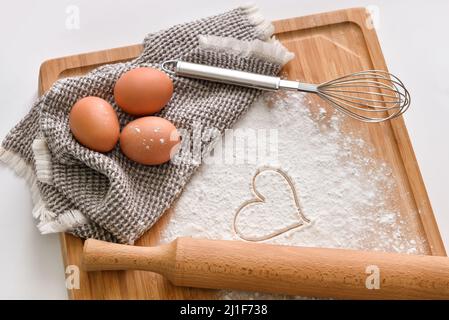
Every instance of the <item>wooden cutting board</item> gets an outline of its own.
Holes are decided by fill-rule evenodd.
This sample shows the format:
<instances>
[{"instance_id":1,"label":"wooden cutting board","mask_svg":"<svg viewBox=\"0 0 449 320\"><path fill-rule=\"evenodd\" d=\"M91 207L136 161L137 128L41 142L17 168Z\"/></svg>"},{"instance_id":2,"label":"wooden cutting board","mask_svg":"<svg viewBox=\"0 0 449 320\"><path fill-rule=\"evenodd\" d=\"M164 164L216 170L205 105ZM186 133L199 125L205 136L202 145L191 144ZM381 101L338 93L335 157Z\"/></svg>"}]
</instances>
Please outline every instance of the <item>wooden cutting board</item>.
<instances>
[{"instance_id":1,"label":"wooden cutting board","mask_svg":"<svg viewBox=\"0 0 449 320\"><path fill-rule=\"evenodd\" d=\"M274 22L277 38L297 56L284 69L289 78L315 83L319 83L341 75L365 69L387 69L375 31L371 28L369 16L363 8L350 9L284 20ZM392 169L399 188L398 199L403 217L410 224L416 235L427 239L426 254L445 255L445 251L419 169L403 119L401 118L390 122L378 124L366 124L347 119L345 126L358 133L375 147L376 156L386 162ZM155 273L123 270L122 272L109 272L81 273L80 289L69 290L69 298L74 299L192 299L213 298L217 291L191 288L177 288ZM139 45L125 47L55 59L44 62L41 66L39 80L39 90L42 95L58 78L84 74L99 65L129 60L138 56L143 48ZM65 265L81 265L81 258L83 241L68 234L61 234L61 245ZM168 222L170 212L168 212L135 244L148 246L157 244L160 232Z\"/></svg>"}]
</instances>

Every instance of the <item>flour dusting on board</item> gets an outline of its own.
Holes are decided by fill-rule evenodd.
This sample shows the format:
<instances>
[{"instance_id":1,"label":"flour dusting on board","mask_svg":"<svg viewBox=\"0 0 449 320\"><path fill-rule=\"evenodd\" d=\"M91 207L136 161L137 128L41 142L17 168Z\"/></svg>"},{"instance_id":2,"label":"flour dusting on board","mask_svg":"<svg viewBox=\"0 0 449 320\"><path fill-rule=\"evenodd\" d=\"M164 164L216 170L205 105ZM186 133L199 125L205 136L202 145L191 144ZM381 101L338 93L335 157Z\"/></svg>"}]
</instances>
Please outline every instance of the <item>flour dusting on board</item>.
<instances>
[{"instance_id":1,"label":"flour dusting on board","mask_svg":"<svg viewBox=\"0 0 449 320\"><path fill-rule=\"evenodd\" d=\"M263 236L297 223L298 217L291 188L275 171L267 172L253 181L254 174L263 167L276 168L288 175L294 185L302 212L310 222L264 242L270 243L303 246L345 248L388 251L414 254L425 253L426 244L424 239L415 237L416 231L401 214L397 200L398 194L394 176L388 165L375 157L373 147L356 134L342 132L344 116L336 112L329 112L309 99L307 95L299 93L276 94L270 93L263 96L237 124L235 128L250 128L260 132L271 132L272 136L265 139L272 152L271 157L259 158L255 161L237 161L233 164L208 162L203 165L192 179L175 205L167 225L162 232L161 241L168 242L180 236L219 239L240 239L233 230L233 220L237 210L255 198L254 188L266 200L244 208L237 222L241 231L250 236ZM240 154L257 154L258 144L249 138L247 144L230 146L234 159ZM223 297L240 298L242 293L226 292ZM247 294L246 298L256 297L256 294Z\"/></svg>"}]
</instances>

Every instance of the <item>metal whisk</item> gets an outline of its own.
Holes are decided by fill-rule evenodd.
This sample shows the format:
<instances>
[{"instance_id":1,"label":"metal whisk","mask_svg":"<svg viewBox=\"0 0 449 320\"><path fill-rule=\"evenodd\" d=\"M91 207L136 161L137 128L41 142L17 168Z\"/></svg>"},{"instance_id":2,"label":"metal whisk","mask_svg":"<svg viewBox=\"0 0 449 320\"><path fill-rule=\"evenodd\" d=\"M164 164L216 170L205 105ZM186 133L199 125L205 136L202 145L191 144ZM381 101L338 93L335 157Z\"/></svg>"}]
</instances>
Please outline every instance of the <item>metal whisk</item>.
<instances>
[{"instance_id":1,"label":"metal whisk","mask_svg":"<svg viewBox=\"0 0 449 320\"><path fill-rule=\"evenodd\" d=\"M395 118L403 114L410 105L410 95L403 83L399 78L385 71L373 70L362 71L344 76L318 85L305 83L252 73L174 60L163 62L162 67L164 71L181 76L243 86L256 88L264 90L278 90L282 89L299 91L317 94L321 98L329 103L338 110L351 117L364 122L381 122Z\"/></svg>"}]
</instances>

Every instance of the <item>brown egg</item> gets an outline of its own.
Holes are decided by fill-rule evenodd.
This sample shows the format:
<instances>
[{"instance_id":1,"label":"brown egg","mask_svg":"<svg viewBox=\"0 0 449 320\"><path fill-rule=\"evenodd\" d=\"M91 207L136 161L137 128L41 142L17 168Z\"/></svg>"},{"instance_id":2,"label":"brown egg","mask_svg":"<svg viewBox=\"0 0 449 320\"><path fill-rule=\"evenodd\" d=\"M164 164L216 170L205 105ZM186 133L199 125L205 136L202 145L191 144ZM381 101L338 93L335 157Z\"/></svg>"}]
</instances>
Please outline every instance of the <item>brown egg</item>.
<instances>
[{"instance_id":1,"label":"brown egg","mask_svg":"<svg viewBox=\"0 0 449 320\"><path fill-rule=\"evenodd\" d=\"M173 93L173 84L170 78L164 72L151 68L144 67L131 70L123 74L117 81L114 88L114 95L116 103L126 112L134 116L150 115L160 111L170 100Z\"/></svg>"},{"instance_id":2,"label":"brown egg","mask_svg":"<svg viewBox=\"0 0 449 320\"><path fill-rule=\"evenodd\" d=\"M177 150L180 141L180 137L174 125L168 120L158 117L151 116L139 118L127 124L123 129L120 138L120 146L123 153L129 158L139 163L147 165L156 165L168 162Z\"/></svg>"},{"instance_id":3,"label":"brown egg","mask_svg":"<svg viewBox=\"0 0 449 320\"><path fill-rule=\"evenodd\" d=\"M81 99L74 104L70 112L69 119L70 130L78 142L92 150L102 152L107 152L113 149L119 139L120 129L118 118L112 106L106 101L97 97L90 96Z\"/></svg>"}]
</instances>

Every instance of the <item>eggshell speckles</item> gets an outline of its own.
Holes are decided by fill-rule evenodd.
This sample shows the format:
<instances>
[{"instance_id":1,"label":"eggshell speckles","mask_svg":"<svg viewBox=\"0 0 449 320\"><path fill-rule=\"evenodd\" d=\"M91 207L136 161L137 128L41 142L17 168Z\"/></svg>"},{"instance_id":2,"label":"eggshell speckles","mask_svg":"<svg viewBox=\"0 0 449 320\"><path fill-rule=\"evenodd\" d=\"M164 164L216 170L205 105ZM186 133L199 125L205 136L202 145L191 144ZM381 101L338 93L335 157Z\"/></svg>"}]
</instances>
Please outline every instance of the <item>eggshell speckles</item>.
<instances>
[{"instance_id":1,"label":"eggshell speckles","mask_svg":"<svg viewBox=\"0 0 449 320\"><path fill-rule=\"evenodd\" d=\"M139 118L127 124L123 129L120 138L120 146L123 153L129 158L139 163L147 165L157 165L169 161L176 151L180 142L180 137L174 125L168 120L158 117L151 116Z\"/></svg>"},{"instance_id":2,"label":"eggshell speckles","mask_svg":"<svg viewBox=\"0 0 449 320\"><path fill-rule=\"evenodd\" d=\"M117 81L114 88L114 96L117 103L126 113L137 116L150 115L160 111L169 101L173 93L173 84L170 78L163 72L156 69L145 67L141 67L129 71L123 74Z\"/></svg>"},{"instance_id":3,"label":"eggshell speckles","mask_svg":"<svg viewBox=\"0 0 449 320\"><path fill-rule=\"evenodd\" d=\"M107 152L113 149L119 139L120 129L118 118L112 106L106 101L97 97L90 96L81 99L74 104L69 115L69 125L72 133L78 142L92 150L100 152Z\"/></svg>"}]
</instances>

